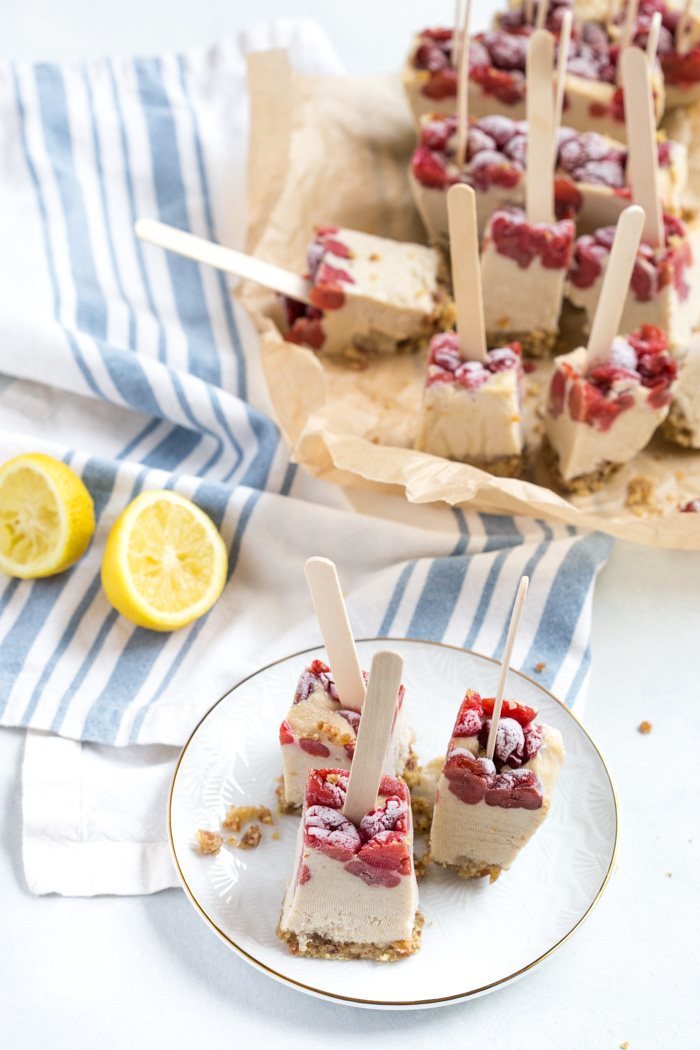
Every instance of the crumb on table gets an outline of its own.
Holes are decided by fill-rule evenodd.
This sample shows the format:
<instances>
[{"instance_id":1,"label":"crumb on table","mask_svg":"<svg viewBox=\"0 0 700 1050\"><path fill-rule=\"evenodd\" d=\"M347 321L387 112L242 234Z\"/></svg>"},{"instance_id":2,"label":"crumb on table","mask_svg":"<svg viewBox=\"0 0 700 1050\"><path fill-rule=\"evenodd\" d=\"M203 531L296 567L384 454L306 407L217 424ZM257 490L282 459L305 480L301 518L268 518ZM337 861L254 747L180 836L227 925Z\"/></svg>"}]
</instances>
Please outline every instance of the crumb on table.
<instances>
[{"instance_id":1,"label":"crumb on table","mask_svg":"<svg viewBox=\"0 0 700 1050\"><path fill-rule=\"evenodd\" d=\"M646 720L642 721L638 727L638 731L643 734L647 734L651 732L652 728L652 724Z\"/></svg>"},{"instance_id":2,"label":"crumb on table","mask_svg":"<svg viewBox=\"0 0 700 1050\"><path fill-rule=\"evenodd\" d=\"M200 850L202 854L215 854L219 852L223 841L222 835L217 832L208 831L203 829L198 829L195 836L199 845Z\"/></svg>"},{"instance_id":3,"label":"crumb on table","mask_svg":"<svg viewBox=\"0 0 700 1050\"><path fill-rule=\"evenodd\" d=\"M540 662L536 664L535 669L536 672L543 672L546 668L546 662Z\"/></svg>"},{"instance_id":4,"label":"crumb on table","mask_svg":"<svg viewBox=\"0 0 700 1050\"><path fill-rule=\"evenodd\" d=\"M280 836L279 831L274 831L272 834L272 839L275 840L279 840Z\"/></svg>"}]
</instances>

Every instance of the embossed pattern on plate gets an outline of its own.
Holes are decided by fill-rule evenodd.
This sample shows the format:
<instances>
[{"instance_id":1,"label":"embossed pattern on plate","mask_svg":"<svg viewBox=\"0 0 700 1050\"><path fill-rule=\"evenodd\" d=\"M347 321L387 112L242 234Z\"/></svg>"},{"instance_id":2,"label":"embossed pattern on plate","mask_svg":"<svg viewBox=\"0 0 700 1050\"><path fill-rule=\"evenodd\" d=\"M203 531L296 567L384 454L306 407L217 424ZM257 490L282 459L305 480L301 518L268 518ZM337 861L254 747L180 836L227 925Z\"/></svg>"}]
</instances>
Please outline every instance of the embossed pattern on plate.
<instances>
[{"instance_id":1,"label":"embossed pattern on plate","mask_svg":"<svg viewBox=\"0 0 700 1050\"><path fill-rule=\"evenodd\" d=\"M263 826L263 840L257 849L245 852L224 846L217 856L201 856L194 836L198 828L218 830L229 805L266 804L276 814L275 782L281 771L277 730L288 709L300 671L312 659L326 657L322 647L286 658L256 673L226 694L199 723L182 754L172 784L169 815L171 843L178 871L193 904L224 941L267 974L311 994L368 1007L401 1008L441 1005L478 996L518 978L542 961L572 933L596 903L612 871L617 837L617 804L607 768L593 741L567 708L534 681L512 671L508 693L539 709L541 720L560 728L568 751L547 820L512 866L493 886L482 880L465 881L442 869L430 868L420 887L420 903L425 919L421 951L410 959L390 965L366 961L325 961L291 957L275 934L282 898L291 874L298 818L275 816L275 829ZM406 712L416 733L416 749L422 764L445 751L457 710L467 686L493 696L499 665L486 657L437 643L392 639L389 644L405 657ZM386 639L357 642L362 666L369 667L373 653L388 644Z\"/></svg>"}]
</instances>

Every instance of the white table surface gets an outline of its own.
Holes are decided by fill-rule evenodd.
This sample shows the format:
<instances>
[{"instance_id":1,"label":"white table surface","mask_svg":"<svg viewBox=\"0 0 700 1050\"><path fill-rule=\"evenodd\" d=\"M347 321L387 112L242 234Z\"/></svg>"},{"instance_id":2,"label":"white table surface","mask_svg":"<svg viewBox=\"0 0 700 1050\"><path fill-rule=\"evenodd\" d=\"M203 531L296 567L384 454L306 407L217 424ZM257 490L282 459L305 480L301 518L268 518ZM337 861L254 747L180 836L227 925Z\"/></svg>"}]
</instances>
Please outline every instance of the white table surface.
<instances>
[{"instance_id":1,"label":"white table surface","mask_svg":"<svg viewBox=\"0 0 700 1050\"><path fill-rule=\"evenodd\" d=\"M510 987L467 1004L413 1012L366 1011L319 1001L277 984L250 967L216 939L178 889L138 898L69 899L31 896L22 872L20 774L23 732L0 731L0 1045L8 1050L166 1047L171 1050L205 1044L247 1047L327 1047L332 1033L343 1047L445 1046L501 1044L516 1050L616 1048L628 1041L630 1050L661 1050L698 1045L700 944L700 799L698 705L700 698L700 553L656 551L619 542L596 587L593 618L593 670L585 723L608 761L618 792L622 822L617 867L606 893L585 924L544 966ZM30 60L80 58L107 53L148 53L208 44L253 22L281 16L314 16L324 26L350 73L378 72L399 66L412 29L425 22L445 23L453 7L452 0L336 3L260 0L255 6L231 0L125 0L109 5L91 0L5 0L0 9L0 57ZM480 25L486 22L493 0L474 0ZM644 718L654 725L648 736L636 728ZM478 951L478 944L464 943L464 953Z\"/></svg>"}]
</instances>

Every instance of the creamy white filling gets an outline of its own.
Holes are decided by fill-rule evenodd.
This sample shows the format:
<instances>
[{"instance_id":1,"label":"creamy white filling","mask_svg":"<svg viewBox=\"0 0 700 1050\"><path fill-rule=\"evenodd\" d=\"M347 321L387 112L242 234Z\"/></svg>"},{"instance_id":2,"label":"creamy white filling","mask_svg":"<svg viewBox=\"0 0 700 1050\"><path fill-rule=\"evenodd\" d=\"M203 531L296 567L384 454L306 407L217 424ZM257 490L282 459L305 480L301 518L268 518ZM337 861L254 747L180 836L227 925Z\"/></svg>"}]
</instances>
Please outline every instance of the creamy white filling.
<instances>
[{"instance_id":1,"label":"creamy white filling","mask_svg":"<svg viewBox=\"0 0 700 1050\"><path fill-rule=\"evenodd\" d=\"M399 940L408 940L412 935L418 903L418 890L414 872L401 878L398 886L368 885L359 877L344 870L344 862L332 859L320 851L304 845L303 820L298 830L293 876L283 902L281 928L295 933L301 938L315 934L335 942L383 945ZM310 878L302 884L295 884L300 860L309 868ZM413 839L411 822L406 843L411 856Z\"/></svg>"},{"instance_id":2,"label":"creamy white filling","mask_svg":"<svg viewBox=\"0 0 700 1050\"><path fill-rule=\"evenodd\" d=\"M321 323L326 337L321 349L327 354L341 354L349 347L355 346L381 353L395 352L397 343L427 335L433 330L438 300L445 297L438 280L440 257L436 250L422 245L400 242L343 228L332 237L348 247L352 254L349 259L326 252L324 260L328 265L344 271L353 278L354 283L341 282L345 298L344 305L338 309L324 311Z\"/></svg>"},{"instance_id":3,"label":"creamy white filling","mask_svg":"<svg viewBox=\"0 0 700 1050\"><path fill-rule=\"evenodd\" d=\"M306 700L292 706L286 718L293 731L295 743L281 745L285 796L289 805L300 806L303 802L308 769L332 768L349 770L351 764L343 744L356 741L356 734L345 718L338 713L338 705L318 681L315 687ZM409 726L403 704L398 713L391 735L382 773L392 775L403 775L415 735ZM307 753L296 743L300 737L309 737L315 733L320 737L320 741L330 752L330 756L318 756Z\"/></svg>"},{"instance_id":4,"label":"creamy white filling","mask_svg":"<svg viewBox=\"0 0 700 1050\"><path fill-rule=\"evenodd\" d=\"M511 369L492 374L484 385L475 390L468 390L458 383L434 383L426 388L422 406L419 432L416 442L416 448L431 454L463 462L487 462L502 457L519 455L523 448L523 432L518 395L517 370Z\"/></svg>"},{"instance_id":5,"label":"creamy white filling","mask_svg":"<svg viewBox=\"0 0 700 1050\"><path fill-rule=\"evenodd\" d=\"M476 865L510 867L517 854L545 819L565 753L561 734L553 727L542 725L544 740L538 754L521 768L533 770L542 783L544 802L539 810L510 809L488 806L484 801L474 804L464 803L449 790L449 782L443 772L438 783L438 797L435 805L430 843L431 858L439 863L466 866L468 862ZM471 738L458 740L459 745L475 752L475 744Z\"/></svg>"},{"instance_id":6,"label":"creamy white filling","mask_svg":"<svg viewBox=\"0 0 700 1050\"><path fill-rule=\"evenodd\" d=\"M409 169L409 181L413 194L414 200L431 242L446 247L449 243L449 227L447 211L447 193L445 189L423 186ZM499 207L510 206L521 206L524 202L524 178L515 187L504 187L493 185L484 190L475 188L475 196L479 236L482 236L492 212ZM449 165L447 170L456 169L455 165Z\"/></svg>"},{"instance_id":7,"label":"creamy white filling","mask_svg":"<svg viewBox=\"0 0 700 1050\"><path fill-rule=\"evenodd\" d=\"M700 448L700 336L695 336L689 343L679 364L679 376L677 385L674 392L674 399L684 416L686 424L690 432L691 447Z\"/></svg>"},{"instance_id":8,"label":"creamy white filling","mask_svg":"<svg viewBox=\"0 0 700 1050\"><path fill-rule=\"evenodd\" d=\"M545 268L538 257L533 258L529 265L524 268L508 257L498 252L493 240L489 239L481 259L485 327L488 334L497 341L499 333L526 333L537 330L552 334L557 334L562 301L566 270Z\"/></svg>"},{"instance_id":9,"label":"creamy white filling","mask_svg":"<svg viewBox=\"0 0 700 1050\"><path fill-rule=\"evenodd\" d=\"M645 447L655 430L668 414L669 406L659 409L652 408L648 403L649 390L637 382L623 383L616 387L616 394L631 394L634 398L634 405L617 416L608 430L598 430L595 426L572 419L569 411L568 398L571 381L566 379L563 411L555 420L548 411L545 417L545 431L552 447L558 456L560 474L567 481L595 472L607 463L624 464ZM567 362L579 376L585 369L586 349L580 348L558 358L556 363Z\"/></svg>"}]
</instances>

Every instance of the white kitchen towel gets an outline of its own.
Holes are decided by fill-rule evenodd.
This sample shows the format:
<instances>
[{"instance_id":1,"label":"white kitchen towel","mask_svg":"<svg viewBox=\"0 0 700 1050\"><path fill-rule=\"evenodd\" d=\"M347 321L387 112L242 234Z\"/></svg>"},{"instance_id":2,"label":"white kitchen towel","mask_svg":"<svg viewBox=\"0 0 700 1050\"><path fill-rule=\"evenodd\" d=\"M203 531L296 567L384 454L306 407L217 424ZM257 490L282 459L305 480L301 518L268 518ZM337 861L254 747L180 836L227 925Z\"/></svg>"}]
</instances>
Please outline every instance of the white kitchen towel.
<instances>
[{"instance_id":1,"label":"white kitchen towel","mask_svg":"<svg viewBox=\"0 0 700 1050\"><path fill-rule=\"evenodd\" d=\"M559 525L436 507L412 507L399 498L347 491L322 483L292 465L271 415L252 325L231 299L224 276L137 242L132 230L136 216L159 218L202 235L240 245L245 223L246 49L288 45L294 63L311 72L336 72L339 66L327 41L312 22L285 22L257 29L208 51L148 60L102 60L79 65L0 66L0 369L0 461L22 451L42 450L65 460L82 476L96 501L97 531L87 555L69 573L37 582L0 579L0 724L29 728L24 771L25 871L32 890L64 893L147 892L172 883L161 809L174 751L220 694L259 666L320 641L303 577L304 560L315 553L337 561L356 634L428 637L499 656L518 579L526 571L533 581L514 663L570 704L581 704L590 665L590 612L594 577L610 551L610 539ZM100 589L99 568L107 532L120 511L139 490L170 487L194 499L217 522L229 550L230 572L222 598L206 617L170 636L135 628L116 614Z\"/></svg>"}]
</instances>

